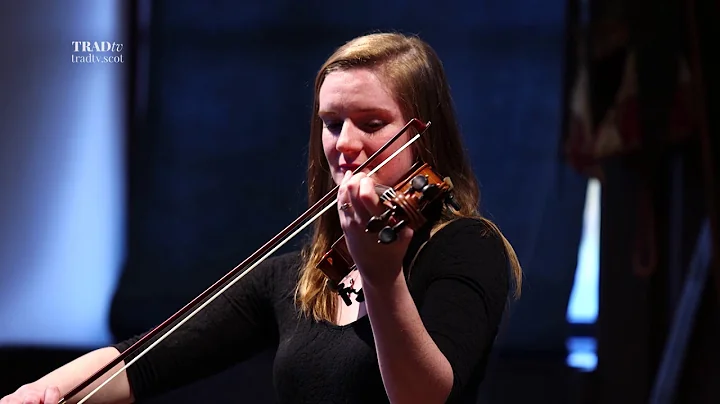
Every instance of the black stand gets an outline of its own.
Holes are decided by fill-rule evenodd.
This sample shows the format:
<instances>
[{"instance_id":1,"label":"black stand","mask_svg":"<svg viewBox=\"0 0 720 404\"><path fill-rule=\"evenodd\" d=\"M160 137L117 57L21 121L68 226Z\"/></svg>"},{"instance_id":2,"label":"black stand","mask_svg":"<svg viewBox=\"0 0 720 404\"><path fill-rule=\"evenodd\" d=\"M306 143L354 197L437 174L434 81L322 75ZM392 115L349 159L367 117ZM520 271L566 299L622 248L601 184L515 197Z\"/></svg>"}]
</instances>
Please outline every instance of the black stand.
<instances>
[{"instance_id":1,"label":"black stand","mask_svg":"<svg viewBox=\"0 0 720 404\"><path fill-rule=\"evenodd\" d=\"M683 292L677 302L673 320L665 347L661 364L649 400L650 404L664 404L674 402L680 373L682 369L689 338L694 330L696 316L700 303L708 285L710 265L716 265L715 286L720 294L720 247L720 242L717 206L720 204L720 195L717 174L717 166L720 162L720 155L717 135L720 131L717 114L720 110L720 83L716 72L719 67L713 54L715 49L711 38L715 38L718 32L718 26L715 21L720 10L713 1L703 0L691 0L686 3L691 42L690 62L695 80L695 98L701 123L701 135L703 152L705 184L708 210L701 226L700 232L685 280ZM673 275L679 268L679 252L673 252L670 270L672 277L669 282L679 281L679 275ZM671 219L671 233L680 234L681 219L676 216ZM673 215L682 215L681 200L675 200L672 207ZM676 181L674 185L674 195L682 194ZM671 239L671 246L679 248L679 242ZM713 242L713 229L716 237Z\"/></svg>"},{"instance_id":2,"label":"black stand","mask_svg":"<svg viewBox=\"0 0 720 404\"><path fill-rule=\"evenodd\" d=\"M709 219L704 219L684 285L683 292L677 305L669 335L665 345L663 357L649 401L652 404L669 404L673 402L682 364L689 338L694 328L695 322L695 315L698 309L708 278L708 271L711 261L711 237Z\"/></svg>"}]
</instances>

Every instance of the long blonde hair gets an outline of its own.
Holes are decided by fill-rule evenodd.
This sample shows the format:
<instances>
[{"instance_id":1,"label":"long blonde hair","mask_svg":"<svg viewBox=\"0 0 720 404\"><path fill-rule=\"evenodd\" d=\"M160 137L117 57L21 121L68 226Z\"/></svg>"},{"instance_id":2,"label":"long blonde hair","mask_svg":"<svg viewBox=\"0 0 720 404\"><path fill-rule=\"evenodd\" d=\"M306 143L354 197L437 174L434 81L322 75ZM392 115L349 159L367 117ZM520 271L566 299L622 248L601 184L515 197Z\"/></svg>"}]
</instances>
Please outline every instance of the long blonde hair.
<instances>
[{"instance_id":1,"label":"long blonde hair","mask_svg":"<svg viewBox=\"0 0 720 404\"><path fill-rule=\"evenodd\" d=\"M315 79L314 98L310 132L308 166L308 204L314 204L335 186L322 147L322 120L318 117L319 101L319 92L326 76L334 71L356 68L369 68L375 70L393 90L404 116L433 122L428 132L413 145L414 155L435 168L441 175L450 177L453 183L455 198L461 208L459 212L448 211L435 226L433 233L454 218L463 217L475 217L485 222L492 231L502 238L511 268L515 297L519 297L522 280L522 270L513 248L494 223L480 215L478 210L480 199L477 181L469 163L462 142L449 87L441 61L430 46L418 38L395 33L376 33L356 38L336 50L321 67ZM315 267L323 255L342 234L338 216L336 210L331 210L315 222L311 241L303 251L303 262L295 296L301 311L317 320L333 321L337 310L336 293L331 289L323 272Z\"/></svg>"}]
</instances>

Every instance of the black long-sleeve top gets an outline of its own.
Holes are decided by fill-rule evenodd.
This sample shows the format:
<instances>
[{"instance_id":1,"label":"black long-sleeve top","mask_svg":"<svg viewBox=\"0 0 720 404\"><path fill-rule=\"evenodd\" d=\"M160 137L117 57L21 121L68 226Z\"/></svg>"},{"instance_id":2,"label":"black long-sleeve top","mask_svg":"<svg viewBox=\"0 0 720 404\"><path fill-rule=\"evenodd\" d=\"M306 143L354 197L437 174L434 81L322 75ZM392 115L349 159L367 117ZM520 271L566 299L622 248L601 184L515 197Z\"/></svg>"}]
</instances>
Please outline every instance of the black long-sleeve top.
<instances>
[{"instance_id":1,"label":"black long-sleeve top","mask_svg":"<svg viewBox=\"0 0 720 404\"><path fill-rule=\"evenodd\" d=\"M370 322L367 316L345 326L315 321L300 314L294 301L294 291L298 279L300 262L299 253L290 253L266 260L127 370L131 389L137 399L162 393L221 371L270 347L276 349L273 372L276 399L281 403L379 403L388 402L381 378ZM408 287L428 333L452 366L454 380L448 403L476 403L478 387L484 377L486 364L507 302L509 283L507 260L502 241L481 222L473 219L459 219L446 226L429 239L418 231L409 249L405 269ZM121 351L127 349L138 337L113 345Z\"/></svg>"}]
</instances>

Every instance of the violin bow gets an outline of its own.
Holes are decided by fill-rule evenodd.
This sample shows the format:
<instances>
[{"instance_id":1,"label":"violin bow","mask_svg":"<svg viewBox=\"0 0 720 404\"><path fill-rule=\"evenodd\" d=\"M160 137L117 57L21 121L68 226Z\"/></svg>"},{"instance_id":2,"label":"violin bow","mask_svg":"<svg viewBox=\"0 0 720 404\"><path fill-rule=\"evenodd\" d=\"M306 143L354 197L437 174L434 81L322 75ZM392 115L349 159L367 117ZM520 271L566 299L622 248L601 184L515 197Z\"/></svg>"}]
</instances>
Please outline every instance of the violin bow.
<instances>
[{"instance_id":1,"label":"violin bow","mask_svg":"<svg viewBox=\"0 0 720 404\"><path fill-rule=\"evenodd\" d=\"M333 189L275 236L199 295L162 323L151 330L118 356L85 380L77 385L60 399L58 404L68 404L69 400L78 394L136 351L143 345L175 323L171 328L103 382L91 391L76 404L82 404L129 367L169 336L266 259L325 213L336 203L337 199L330 201L337 193L340 186L336 185ZM424 123L414 117L405 124L403 128L364 162L354 170L353 174L364 169L412 126L418 133L381 163L368 173L368 177L373 174L422 136L430 126L431 122Z\"/></svg>"}]
</instances>

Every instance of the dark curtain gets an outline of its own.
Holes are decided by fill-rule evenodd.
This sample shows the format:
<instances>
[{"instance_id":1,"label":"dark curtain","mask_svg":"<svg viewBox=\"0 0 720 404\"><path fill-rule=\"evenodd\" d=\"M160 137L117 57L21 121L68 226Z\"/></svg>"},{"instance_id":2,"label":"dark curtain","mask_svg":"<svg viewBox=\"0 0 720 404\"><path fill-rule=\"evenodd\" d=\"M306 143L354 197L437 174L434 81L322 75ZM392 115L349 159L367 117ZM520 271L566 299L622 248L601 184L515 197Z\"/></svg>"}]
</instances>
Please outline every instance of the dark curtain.
<instances>
[{"instance_id":1,"label":"dark curtain","mask_svg":"<svg viewBox=\"0 0 720 404\"><path fill-rule=\"evenodd\" d=\"M584 8L579 1L568 1L570 27L567 46L566 115L561 147L565 159L580 172L603 180L600 294L600 311L597 330L599 359L592 402L623 403L646 402L657 379L670 331L702 222L706 217L716 221L716 206L708 185L712 176L707 150L712 137L708 127L706 97L704 81L715 82L716 74L709 63L709 25L717 25L718 3L699 0L619 1L589 1ZM699 308L690 314L696 321L677 382L677 402L718 402L718 393L710 381L718 371L718 350L716 344L718 333L716 290L711 286L706 288Z\"/></svg>"}]
</instances>

